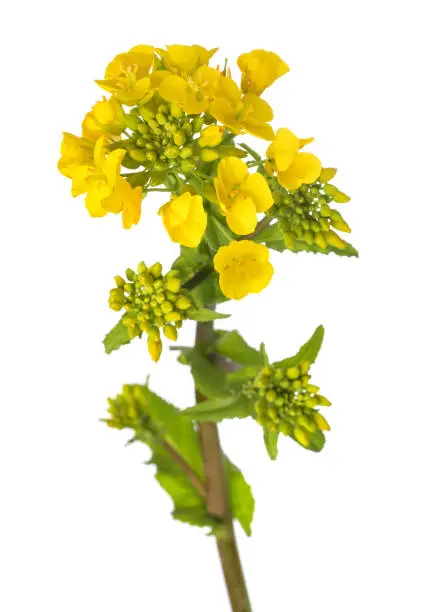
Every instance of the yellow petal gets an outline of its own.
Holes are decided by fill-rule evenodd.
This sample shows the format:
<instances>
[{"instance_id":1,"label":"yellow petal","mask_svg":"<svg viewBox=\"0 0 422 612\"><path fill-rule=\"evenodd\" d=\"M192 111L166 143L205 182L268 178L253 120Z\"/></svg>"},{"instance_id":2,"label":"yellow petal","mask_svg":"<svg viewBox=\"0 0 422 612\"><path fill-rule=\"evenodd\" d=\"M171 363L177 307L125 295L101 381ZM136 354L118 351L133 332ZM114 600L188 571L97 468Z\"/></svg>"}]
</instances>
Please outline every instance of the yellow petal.
<instances>
[{"instance_id":1,"label":"yellow petal","mask_svg":"<svg viewBox=\"0 0 422 612\"><path fill-rule=\"evenodd\" d=\"M256 174L249 175L241 187L241 192L246 194L253 199L255 206L257 212L265 212L272 206L274 202L270 188L265 178L260 173L254 173Z\"/></svg>"},{"instance_id":2,"label":"yellow petal","mask_svg":"<svg viewBox=\"0 0 422 612\"><path fill-rule=\"evenodd\" d=\"M221 160L218 166L217 173L218 182L221 183L225 190L229 192L238 187L245 181L248 175L248 168L245 162L238 158L234 157L228 157L222 160Z\"/></svg>"},{"instance_id":3,"label":"yellow petal","mask_svg":"<svg viewBox=\"0 0 422 612\"><path fill-rule=\"evenodd\" d=\"M242 235L246 235L251 233L255 230L257 223L257 218L255 205L253 200L245 194L237 196L236 198L228 210L226 215L227 223L230 228L235 234Z\"/></svg>"},{"instance_id":4,"label":"yellow petal","mask_svg":"<svg viewBox=\"0 0 422 612\"><path fill-rule=\"evenodd\" d=\"M266 123L272 120L274 116L273 111L270 105L265 101L259 97L255 94L251 93L248 93L243 95L243 103L249 107L250 107L250 117L255 120L259 122Z\"/></svg>"},{"instance_id":5,"label":"yellow petal","mask_svg":"<svg viewBox=\"0 0 422 612\"><path fill-rule=\"evenodd\" d=\"M183 101L185 97L186 93L187 85L185 81L180 76L176 75L171 75L164 78L160 86L159 91L160 96L167 101Z\"/></svg>"},{"instance_id":6,"label":"yellow petal","mask_svg":"<svg viewBox=\"0 0 422 612\"><path fill-rule=\"evenodd\" d=\"M91 191L86 195L85 204L86 202L86 207L89 213L93 217L102 217L106 215L108 211L103 208L101 204L102 201L98 195L98 192Z\"/></svg>"},{"instance_id":7,"label":"yellow petal","mask_svg":"<svg viewBox=\"0 0 422 612\"><path fill-rule=\"evenodd\" d=\"M273 143L272 143L270 152L275 162L278 171L283 172L292 164L296 154L299 149L299 140L288 128L280 128L277 132Z\"/></svg>"}]
</instances>

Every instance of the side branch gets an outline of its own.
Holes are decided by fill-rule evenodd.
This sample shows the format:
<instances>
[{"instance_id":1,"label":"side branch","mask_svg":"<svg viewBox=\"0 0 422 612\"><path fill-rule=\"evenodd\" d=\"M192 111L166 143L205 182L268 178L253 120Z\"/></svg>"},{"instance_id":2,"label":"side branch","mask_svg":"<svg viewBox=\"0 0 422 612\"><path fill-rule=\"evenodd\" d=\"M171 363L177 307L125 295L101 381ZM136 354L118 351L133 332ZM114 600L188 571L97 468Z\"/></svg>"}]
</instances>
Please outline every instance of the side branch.
<instances>
[{"instance_id":1,"label":"side branch","mask_svg":"<svg viewBox=\"0 0 422 612\"><path fill-rule=\"evenodd\" d=\"M179 466L190 481L199 494L205 499L206 497L206 492L204 484L195 472L191 467L185 460L167 441L161 441L160 444L172 458Z\"/></svg>"}]
</instances>

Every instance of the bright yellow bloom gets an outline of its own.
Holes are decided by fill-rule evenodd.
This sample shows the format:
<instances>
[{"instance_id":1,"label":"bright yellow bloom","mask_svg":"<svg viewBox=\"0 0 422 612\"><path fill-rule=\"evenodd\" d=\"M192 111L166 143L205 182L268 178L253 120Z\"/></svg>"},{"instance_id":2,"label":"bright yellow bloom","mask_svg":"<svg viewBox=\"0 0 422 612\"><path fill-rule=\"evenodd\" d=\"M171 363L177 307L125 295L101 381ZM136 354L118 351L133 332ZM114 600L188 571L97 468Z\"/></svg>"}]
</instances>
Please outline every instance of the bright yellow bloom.
<instances>
[{"instance_id":1,"label":"bright yellow bloom","mask_svg":"<svg viewBox=\"0 0 422 612\"><path fill-rule=\"evenodd\" d=\"M216 125L210 125L201 131L198 143L201 147L215 147L219 145L222 141L224 134L224 127Z\"/></svg>"},{"instance_id":2,"label":"bright yellow bloom","mask_svg":"<svg viewBox=\"0 0 422 612\"><path fill-rule=\"evenodd\" d=\"M198 246L204 234L207 224L207 215L204 210L202 196L194 195L188 192L186 192L181 195L172 199L166 204L160 208L159 213L162 217L164 225L172 241L187 247L193 248Z\"/></svg>"},{"instance_id":3,"label":"bright yellow bloom","mask_svg":"<svg viewBox=\"0 0 422 612\"><path fill-rule=\"evenodd\" d=\"M251 293L258 293L264 289L269 283L273 274L273 267L269 261L269 249L263 245L247 240L233 241L227 246L220 247L214 258L214 265L215 269L219 274L219 281L220 287L224 295L229 298L239 300Z\"/></svg>"},{"instance_id":4,"label":"bright yellow bloom","mask_svg":"<svg viewBox=\"0 0 422 612\"><path fill-rule=\"evenodd\" d=\"M214 100L211 105L210 112L218 121L230 129L234 134L241 134L246 132L269 141L275 136L272 127L267 123L273 119L273 112L268 103L267 103L254 93L245 93L242 97L242 92L235 82L229 77L222 77Z\"/></svg>"},{"instance_id":5,"label":"bright yellow bloom","mask_svg":"<svg viewBox=\"0 0 422 612\"><path fill-rule=\"evenodd\" d=\"M151 81L148 75L153 63L153 47L146 45L140 45L132 48L129 52L117 55L107 67L104 80L97 80L96 83L105 90L115 95L118 100L124 104L132 105L138 102L144 103L150 99L154 93L151 87Z\"/></svg>"},{"instance_id":6,"label":"bright yellow bloom","mask_svg":"<svg viewBox=\"0 0 422 612\"><path fill-rule=\"evenodd\" d=\"M61 157L58 163L58 168L61 173L68 178L72 178L75 171L78 167L92 163L93 159L93 144L87 140L73 135L69 133L64 133L61 145Z\"/></svg>"},{"instance_id":7,"label":"bright yellow bloom","mask_svg":"<svg viewBox=\"0 0 422 612\"><path fill-rule=\"evenodd\" d=\"M227 222L232 231L240 235L245 235L254 231L257 224L257 214L267 211L273 204L273 198L268 183L262 175L257 173L250 175L246 163L235 157L228 157L220 161L217 171L217 177L213 180L222 213L226 216Z\"/></svg>"},{"instance_id":8,"label":"bright yellow bloom","mask_svg":"<svg viewBox=\"0 0 422 612\"><path fill-rule=\"evenodd\" d=\"M211 102L215 97L216 90L221 79L221 75L217 70L204 65L197 69L191 76L183 77L176 74L165 74L159 87L159 93L162 98L170 102L176 101L187 114L199 114L205 111L209 108Z\"/></svg>"},{"instance_id":9,"label":"bright yellow bloom","mask_svg":"<svg viewBox=\"0 0 422 612\"><path fill-rule=\"evenodd\" d=\"M276 53L259 49L240 55L237 64L242 72L242 79L241 81L242 91L255 93L259 95L277 79L286 73L290 70L288 66Z\"/></svg>"},{"instance_id":10,"label":"bright yellow bloom","mask_svg":"<svg viewBox=\"0 0 422 612\"><path fill-rule=\"evenodd\" d=\"M120 176L120 167L125 151L118 149L106 156L104 137L100 137L95 146L93 162L89 165L81 165L72 172L72 193L74 197L86 193L86 206L91 216L100 218L110 212L117 214L122 212L123 226L128 229L139 221L140 215L142 191L141 187L133 188L125 179Z\"/></svg>"},{"instance_id":11,"label":"bright yellow bloom","mask_svg":"<svg viewBox=\"0 0 422 612\"><path fill-rule=\"evenodd\" d=\"M166 50L162 49L156 49L159 55L163 61L164 67L171 72L188 75L193 74L197 68L208 64L209 60L215 53L217 49L206 50L205 48L199 45L195 45L189 46L188 45L169 45Z\"/></svg>"},{"instance_id":12,"label":"bright yellow bloom","mask_svg":"<svg viewBox=\"0 0 422 612\"><path fill-rule=\"evenodd\" d=\"M103 99L95 104L90 112L86 115L82 124L83 131L86 136L93 140L104 134L109 134L118 135L124 130L123 113L121 105L116 98L112 97L108 100L104 96Z\"/></svg>"},{"instance_id":13,"label":"bright yellow bloom","mask_svg":"<svg viewBox=\"0 0 422 612\"><path fill-rule=\"evenodd\" d=\"M316 181L320 175L322 167L319 159L314 154L298 152L303 147L314 139L300 139L287 128L281 128L277 132L274 140L267 150L267 156L269 160L269 164L267 164L267 170L271 171L275 169L277 172L277 178L280 185L289 190L296 190L303 184L310 184Z\"/></svg>"}]
</instances>

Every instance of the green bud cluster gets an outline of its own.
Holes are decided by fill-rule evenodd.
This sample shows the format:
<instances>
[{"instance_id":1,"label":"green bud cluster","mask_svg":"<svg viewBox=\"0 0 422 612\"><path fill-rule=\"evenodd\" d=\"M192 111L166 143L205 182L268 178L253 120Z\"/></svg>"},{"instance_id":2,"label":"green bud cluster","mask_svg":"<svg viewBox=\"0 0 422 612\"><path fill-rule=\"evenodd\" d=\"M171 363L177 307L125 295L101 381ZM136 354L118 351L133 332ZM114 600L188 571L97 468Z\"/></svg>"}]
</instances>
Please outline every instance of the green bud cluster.
<instances>
[{"instance_id":1,"label":"green bud cluster","mask_svg":"<svg viewBox=\"0 0 422 612\"><path fill-rule=\"evenodd\" d=\"M138 432L142 431L143 433L148 432L151 436L154 433L152 427L149 416L145 413L144 409L147 400L144 388L140 385L124 385L121 393L113 399L108 399L108 411L109 418L105 420L108 426L117 429L131 428Z\"/></svg>"},{"instance_id":2,"label":"green bud cluster","mask_svg":"<svg viewBox=\"0 0 422 612\"><path fill-rule=\"evenodd\" d=\"M153 360L158 361L162 350L161 329L166 337L171 340L177 340L178 334L177 330L181 327L183 320L187 319L194 306L188 292L181 287L181 279L177 270L171 270L163 276L161 263L156 263L148 268L145 263L141 261L136 272L131 269L126 269L126 278L115 276L116 287L110 290L109 305L114 311L127 310L122 319L123 323L127 326L130 338L141 337L144 331L148 337L148 349Z\"/></svg>"},{"instance_id":3,"label":"green bud cluster","mask_svg":"<svg viewBox=\"0 0 422 612\"><path fill-rule=\"evenodd\" d=\"M271 431L277 431L293 438L307 448L311 446L313 434L329 429L328 423L315 407L320 406L331 406L331 402L318 393L319 388L309 383L310 379L309 370L310 365L308 361L303 361L299 365L290 367L281 367L276 364L267 366L258 374L256 378L245 385L244 391L247 396L255 400L256 420Z\"/></svg>"},{"instance_id":4,"label":"green bud cluster","mask_svg":"<svg viewBox=\"0 0 422 612\"><path fill-rule=\"evenodd\" d=\"M204 121L200 116L194 117L186 115L176 102L169 103L155 99L149 103L133 110L139 120L131 138L132 144L128 150L129 156L136 162L148 167L152 166L156 171L163 171L171 167L175 167L185 172L192 171L196 166L196 162L193 156L193 149L192 144L193 136L201 130Z\"/></svg>"},{"instance_id":5,"label":"green bud cluster","mask_svg":"<svg viewBox=\"0 0 422 612\"><path fill-rule=\"evenodd\" d=\"M321 180L309 185L304 184L295 191L290 192L282 187L274 180L274 190L273 194L275 203L271 213L279 218L284 234L285 243L287 247L293 249L297 240L305 242L309 245L316 245L324 250L329 244L340 249L345 248L347 243L334 231L350 232L351 230L339 212L329 206L333 201L342 202L349 201L348 197L331 184L323 184Z\"/></svg>"}]
</instances>

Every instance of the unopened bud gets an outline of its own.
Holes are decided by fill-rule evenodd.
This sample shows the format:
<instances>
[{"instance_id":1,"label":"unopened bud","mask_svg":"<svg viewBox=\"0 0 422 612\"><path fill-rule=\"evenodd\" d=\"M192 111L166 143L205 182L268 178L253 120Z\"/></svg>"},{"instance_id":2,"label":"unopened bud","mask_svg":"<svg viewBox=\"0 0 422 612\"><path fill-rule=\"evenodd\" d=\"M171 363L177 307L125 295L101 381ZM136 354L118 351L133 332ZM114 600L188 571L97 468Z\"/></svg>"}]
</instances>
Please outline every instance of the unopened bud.
<instances>
[{"instance_id":1,"label":"unopened bud","mask_svg":"<svg viewBox=\"0 0 422 612\"><path fill-rule=\"evenodd\" d=\"M169 340L176 341L178 336L178 334L177 330L174 326L170 325L165 325L163 329L165 335Z\"/></svg>"}]
</instances>

